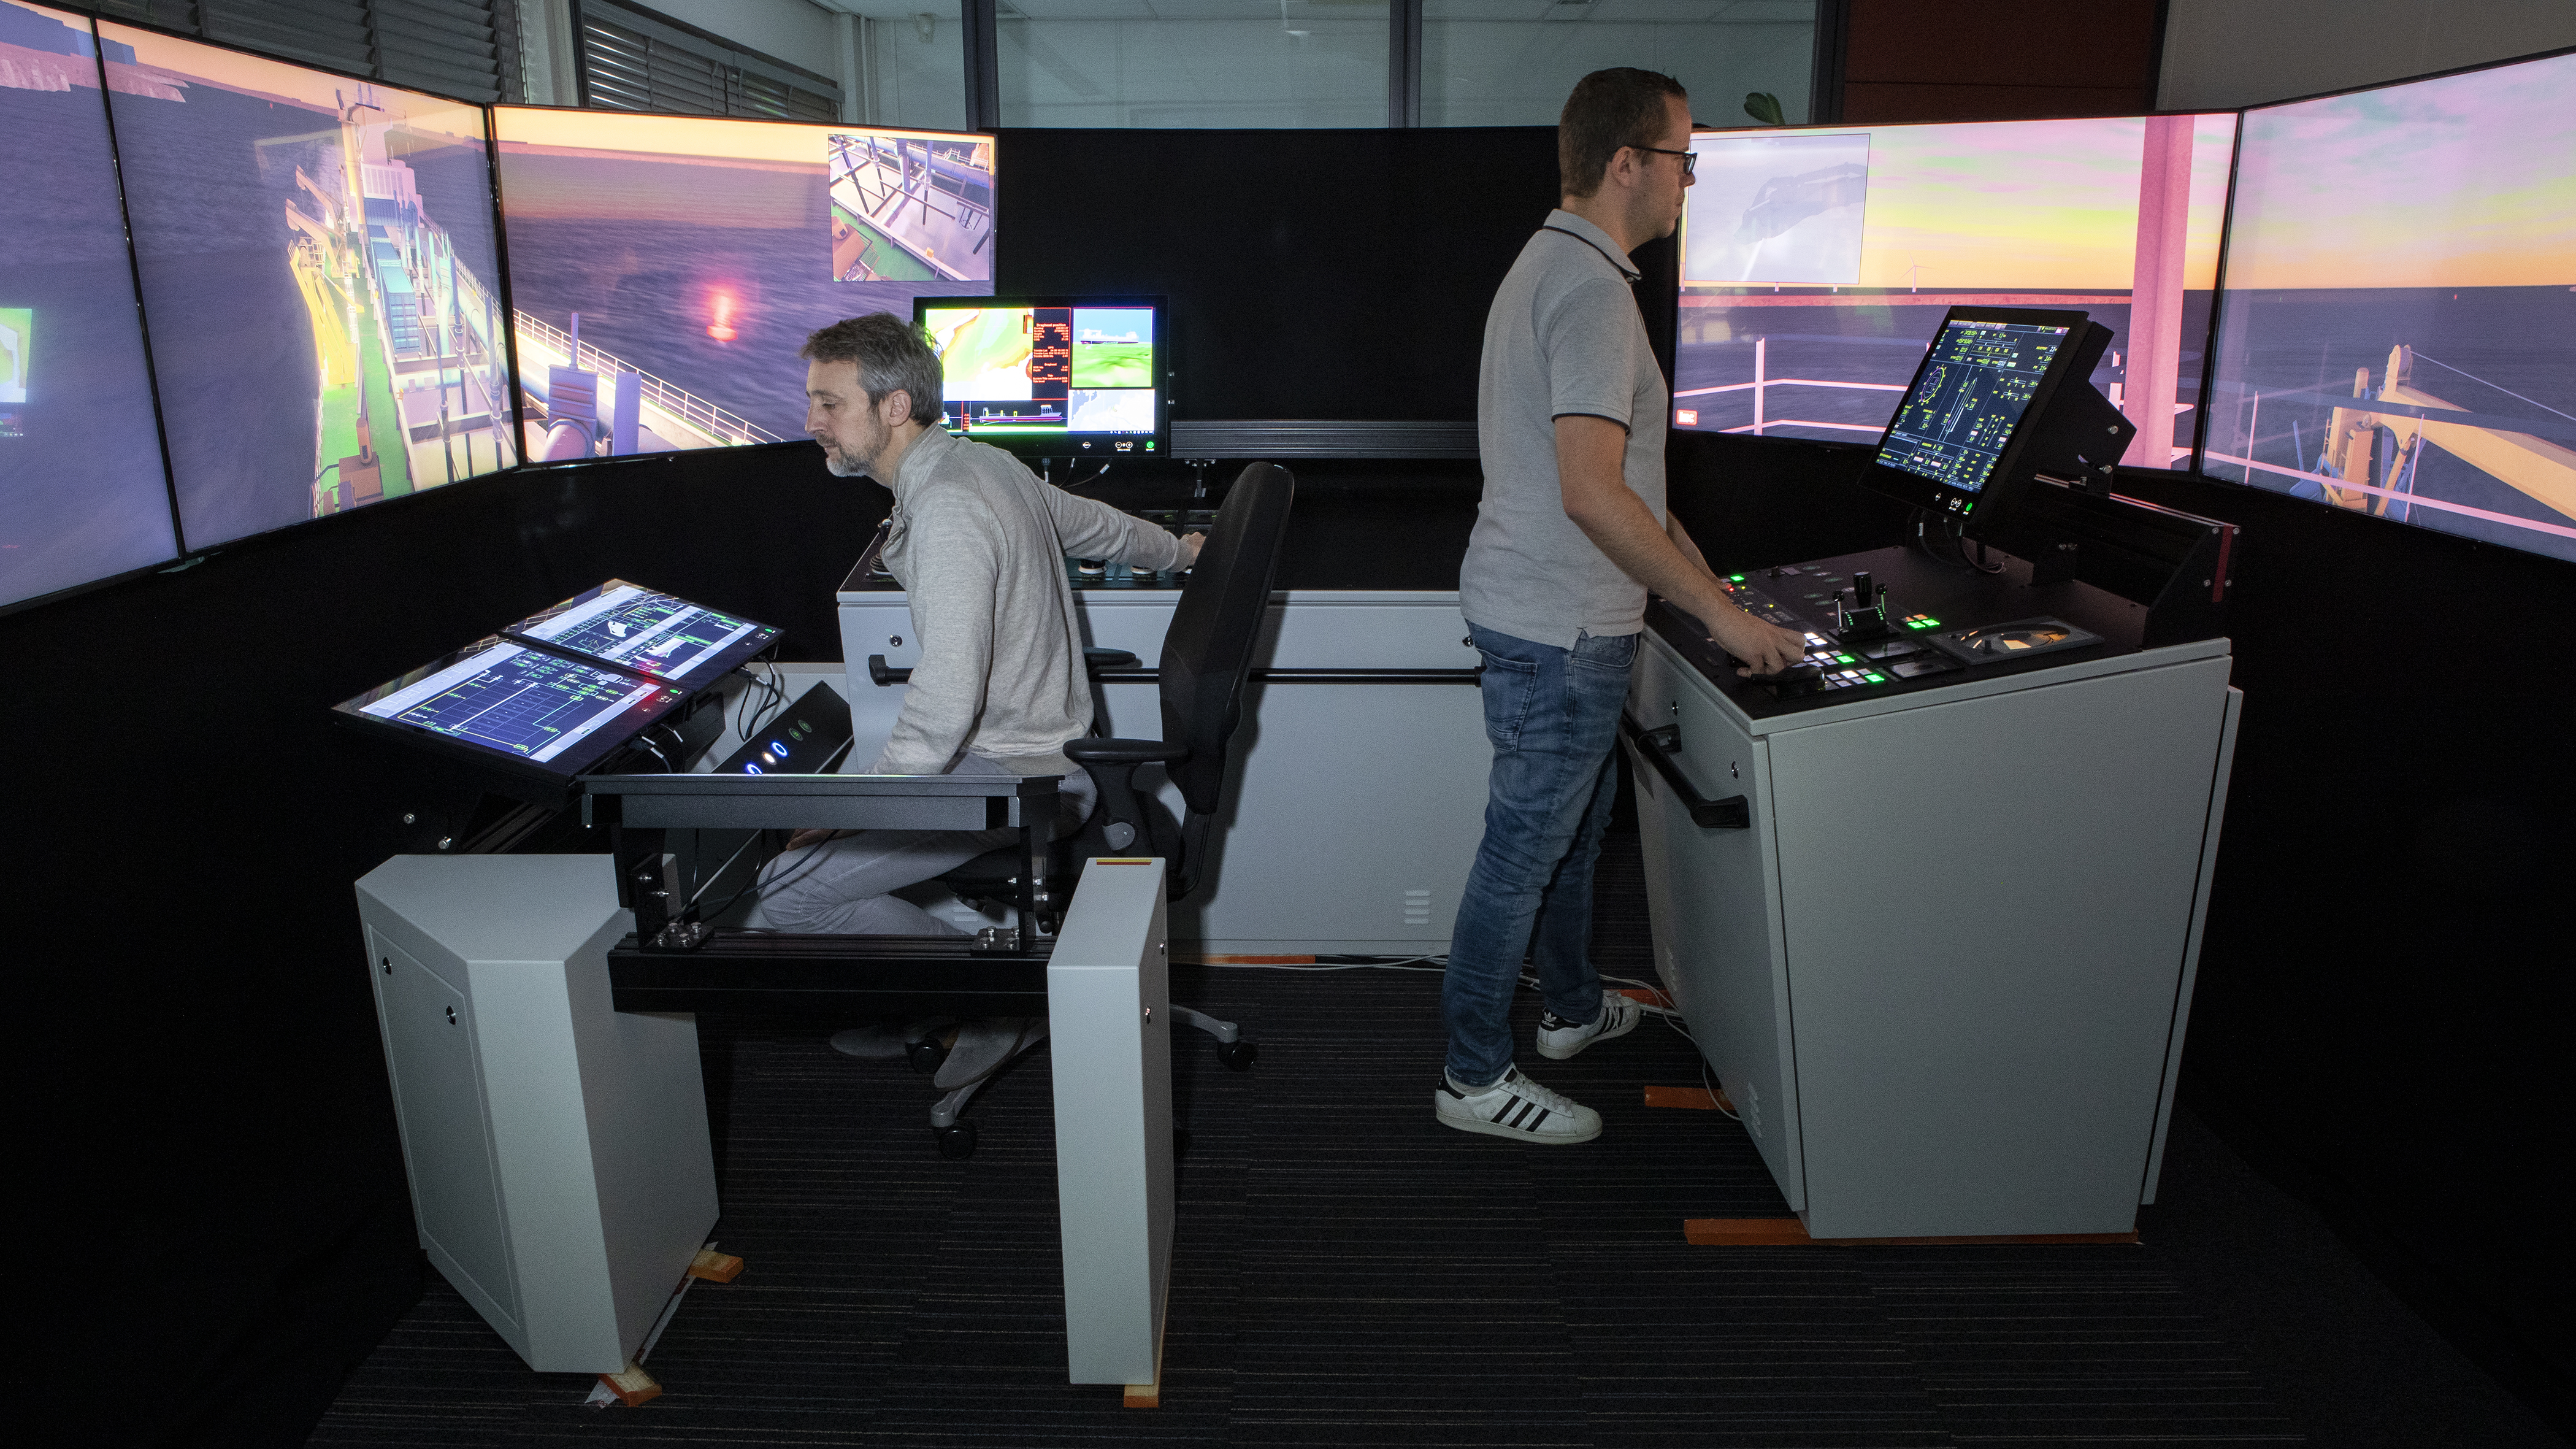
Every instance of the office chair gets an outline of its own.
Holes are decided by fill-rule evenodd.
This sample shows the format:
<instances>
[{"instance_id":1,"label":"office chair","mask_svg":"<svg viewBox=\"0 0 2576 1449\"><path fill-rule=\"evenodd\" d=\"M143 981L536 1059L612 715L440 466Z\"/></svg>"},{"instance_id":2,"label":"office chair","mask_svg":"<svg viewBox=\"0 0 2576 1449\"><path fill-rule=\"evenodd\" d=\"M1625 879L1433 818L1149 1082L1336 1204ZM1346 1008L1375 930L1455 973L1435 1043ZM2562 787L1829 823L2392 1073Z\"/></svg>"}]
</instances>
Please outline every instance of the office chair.
<instances>
[{"instance_id":1,"label":"office chair","mask_svg":"<svg viewBox=\"0 0 2576 1449\"><path fill-rule=\"evenodd\" d=\"M1094 678L1107 682L1153 682L1158 686L1162 739L1086 738L1067 742L1065 752L1097 786L1097 803L1080 829L1054 851L1040 900L1068 900L1078 862L1097 856L1142 852L1167 860L1167 899L1185 898L1205 876L1225 778L1229 742L1242 719L1242 696L1264 619L1295 489L1293 474L1271 463L1253 463L1228 492L1180 595L1155 671L1095 670ZM943 883L966 899L1012 899L1019 892L1028 853L1008 847L979 857L942 877ZM931 1114L943 1155L963 1158L973 1151L973 1127L958 1120L963 1108L988 1080L1046 1036L1042 1021L993 1069L941 1097ZM1257 1044L1242 1037L1236 1025L1177 1004L1172 1008L1181 1023L1210 1033L1226 1066L1245 1071L1257 1060ZM1161 764L1182 796L1186 817L1177 821L1151 790L1139 791L1135 773L1146 764ZM946 1050L926 1035L907 1043L907 1055L918 1070L936 1070Z\"/></svg>"}]
</instances>

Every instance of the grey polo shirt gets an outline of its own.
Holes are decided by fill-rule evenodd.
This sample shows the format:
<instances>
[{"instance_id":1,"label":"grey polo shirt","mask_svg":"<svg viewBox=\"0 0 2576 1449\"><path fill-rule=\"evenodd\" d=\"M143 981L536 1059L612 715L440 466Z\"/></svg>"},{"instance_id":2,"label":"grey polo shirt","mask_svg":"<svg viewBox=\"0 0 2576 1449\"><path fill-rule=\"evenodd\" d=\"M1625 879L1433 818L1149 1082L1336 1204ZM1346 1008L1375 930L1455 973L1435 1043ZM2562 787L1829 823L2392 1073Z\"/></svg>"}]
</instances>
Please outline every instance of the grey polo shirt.
<instances>
[{"instance_id":1,"label":"grey polo shirt","mask_svg":"<svg viewBox=\"0 0 2576 1449\"><path fill-rule=\"evenodd\" d=\"M1472 624L1556 647L1571 648L1579 633L1616 636L1640 631L1647 591L1593 544L1565 513L1555 453L1555 419L1572 413L1604 417L1628 429L1622 475L1660 524L1665 512L1664 448L1670 391L1650 347L1630 284L1639 275L1607 232L1568 211L1556 210L1526 245L1496 293L1486 322L1480 367L1477 425L1485 489L1461 573L1461 610Z\"/></svg>"}]
</instances>

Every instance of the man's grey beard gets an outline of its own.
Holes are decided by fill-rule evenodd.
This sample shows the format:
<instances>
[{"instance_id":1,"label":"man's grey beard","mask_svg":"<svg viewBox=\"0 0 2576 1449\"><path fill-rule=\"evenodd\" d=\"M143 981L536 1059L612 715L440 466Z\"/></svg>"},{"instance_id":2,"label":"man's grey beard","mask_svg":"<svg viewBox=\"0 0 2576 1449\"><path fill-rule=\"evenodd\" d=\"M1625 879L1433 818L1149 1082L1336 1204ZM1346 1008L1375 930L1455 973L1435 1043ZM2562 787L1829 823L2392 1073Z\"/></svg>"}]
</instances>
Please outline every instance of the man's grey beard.
<instances>
[{"instance_id":1,"label":"man's grey beard","mask_svg":"<svg viewBox=\"0 0 2576 1449\"><path fill-rule=\"evenodd\" d=\"M864 462L847 460L847 455L840 451L825 447L824 452L827 471L833 476L846 478L868 476L868 471Z\"/></svg>"}]
</instances>

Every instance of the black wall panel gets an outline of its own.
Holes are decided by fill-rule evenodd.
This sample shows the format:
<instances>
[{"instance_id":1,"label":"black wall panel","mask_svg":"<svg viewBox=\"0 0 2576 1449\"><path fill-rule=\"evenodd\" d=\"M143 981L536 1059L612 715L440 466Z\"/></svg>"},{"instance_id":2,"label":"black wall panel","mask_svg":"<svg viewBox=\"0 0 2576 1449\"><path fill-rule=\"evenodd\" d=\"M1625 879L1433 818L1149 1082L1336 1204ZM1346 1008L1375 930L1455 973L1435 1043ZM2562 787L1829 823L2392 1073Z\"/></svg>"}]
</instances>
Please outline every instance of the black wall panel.
<instances>
[{"instance_id":1,"label":"black wall panel","mask_svg":"<svg viewBox=\"0 0 2576 1449\"><path fill-rule=\"evenodd\" d=\"M1472 420L1481 330L1494 287L1557 200L1553 127L1345 131L1002 130L997 149L1008 175L997 196L997 290L1005 294L1161 293L1173 301L1179 382L1173 416L1184 419Z\"/></svg>"}]
</instances>

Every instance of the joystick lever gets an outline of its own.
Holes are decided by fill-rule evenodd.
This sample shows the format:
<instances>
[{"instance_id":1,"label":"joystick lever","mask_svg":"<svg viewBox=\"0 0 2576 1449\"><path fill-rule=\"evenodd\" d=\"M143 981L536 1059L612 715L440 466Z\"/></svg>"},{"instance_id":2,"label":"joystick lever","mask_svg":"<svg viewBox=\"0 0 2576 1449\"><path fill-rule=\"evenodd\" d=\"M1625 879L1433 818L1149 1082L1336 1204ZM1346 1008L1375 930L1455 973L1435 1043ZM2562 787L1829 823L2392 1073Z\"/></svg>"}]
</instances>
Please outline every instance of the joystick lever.
<instances>
[{"instance_id":1,"label":"joystick lever","mask_svg":"<svg viewBox=\"0 0 2576 1449\"><path fill-rule=\"evenodd\" d=\"M1854 574L1853 603L1847 607L1838 593L1834 600L1836 636L1844 643L1857 643L1890 637L1894 632L1888 625L1886 593L1883 587L1878 586L1868 572L1862 571Z\"/></svg>"}]
</instances>

